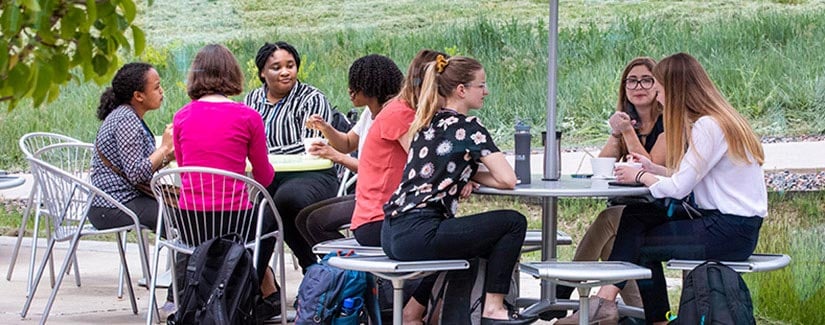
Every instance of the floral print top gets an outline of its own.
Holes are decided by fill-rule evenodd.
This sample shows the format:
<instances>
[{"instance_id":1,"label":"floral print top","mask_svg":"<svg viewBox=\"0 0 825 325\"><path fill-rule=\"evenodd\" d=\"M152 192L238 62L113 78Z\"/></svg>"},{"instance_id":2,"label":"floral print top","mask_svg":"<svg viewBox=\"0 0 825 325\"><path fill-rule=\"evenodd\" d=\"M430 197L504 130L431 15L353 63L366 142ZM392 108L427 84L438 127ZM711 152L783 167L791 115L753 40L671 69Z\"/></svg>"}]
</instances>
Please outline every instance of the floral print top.
<instances>
[{"instance_id":1,"label":"floral print top","mask_svg":"<svg viewBox=\"0 0 825 325\"><path fill-rule=\"evenodd\" d=\"M384 206L384 212L388 219L410 210L420 208L430 208L442 212L446 218L455 217L460 191L477 171L481 157L500 151L494 143L489 133L476 116L467 116L446 108L436 113L429 126L418 132L412 141L403 177L399 187Z\"/></svg>"}]
</instances>

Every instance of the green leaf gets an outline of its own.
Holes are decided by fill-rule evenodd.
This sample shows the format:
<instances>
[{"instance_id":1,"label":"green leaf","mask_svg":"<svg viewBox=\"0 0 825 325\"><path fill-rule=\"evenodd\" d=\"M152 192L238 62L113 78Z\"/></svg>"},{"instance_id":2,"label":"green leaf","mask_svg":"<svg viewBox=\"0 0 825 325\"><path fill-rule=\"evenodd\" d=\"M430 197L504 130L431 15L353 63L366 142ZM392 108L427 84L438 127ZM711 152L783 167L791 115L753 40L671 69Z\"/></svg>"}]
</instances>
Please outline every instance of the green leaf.
<instances>
[{"instance_id":1,"label":"green leaf","mask_svg":"<svg viewBox=\"0 0 825 325\"><path fill-rule=\"evenodd\" d=\"M109 61L105 56L98 54L93 57L92 62L93 67L96 75L101 76L105 75L109 67Z\"/></svg>"},{"instance_id":2,"label":"green leaf","mask_svg":"<svg viewBox=\"0 0 825 325\"><path fill-rule=\"evenodd\" d=\"M29 89L28 85L31 77L31 71L27 65L23 64L17 64L9 73L9 84L13 89L12 97L17 98L21 98L27 93Z\"/></svg>"},{"instance_id":3,"label":"green leaf","mask_svg":"<svg viewBox=\"0 0 825 325\"><path fill-rule=\"evenodd\" d=\"M130 23L135 20L134 19L136 15L137 11L137 9L135 3L131 0L122 0L121 2L121 6L123 9L124 16L126 20Z\"/></svg>"},{"instance_id":4,"label":"green leaf","mask_svg":"<svg viewBox=\"0 0 825 325\"><path fill-rule=\"evenodd\" d=\"M96 20L98 16L97 15L97 8L96 1L94 0L87 0L86 3L86 8L85 8L87 19L92 20Z\"/></svg>"},{"instance_id":5,"label":"green leaf","mask_svg":"<svg viewBox=\"0 0 825 325\"><path fill-rule=\"evenodd\" d=\"M33 90L32 95L33 103L35 107L39 107L43 102L46 98L49 89L52 82L52 74L50 66L43 63L38 70L35 86Z\"/></svg>"},{"instance_id":6,"label":"green leaf","mask_svg":"<svg viewBox=\"0 0 825 325\"><path fill-rule=\"evenodd\" d=\"M36 13L41 11L40 5L39 4L37 0L20 0L20 2L21 6L32 12Z\"/></svg>"},{"instance_id":7,"label":"green leaf","mask_svg":"<svg viewBox=\"0 0 825 325\"><path fill-rule=\"evenodd\" d=\"M146 41L145 37L145 33L137 26L133 25L131 26L134 42L134 52L135 56L142 54L145 48Z\"/></svg>"},{"instance_id":8,"label":"green leaf","mask_svg":"<svg viewBox=\"0 0 825 325\"><path fill-rule=\"evenodd\" d=\"M54 55L54 57L50 60L50 64L53 68L54 78L53 78L55 82L61 83L65 82L69 80L69 59L67 55L63 52L59 52Z\"/></svg>"},{"instance_id":9,"label":"green leaf","mask_svg":"<svg viewBox=\"0 0 825 325\"><path fill-rule=\"evenodd\" d=\"M66 39L70 39L74 36L77 29L79 25L85 18L81 10L75 7L68 9L65 17L60 21L61 38Z\"/></svg>"},{"instance_id":10,"label":"green leaf","mask_svg":"<svg viewBox=\"0 0 825 325\"><path fill-rule=\"evenodd\" d=\"M2 75L6 73L8 69L9 58L9 54L8 51L4 50L0 52L0 75ZM0 38L0 48L3 48L8 49L9 44L8 43L5 38Z\"/></svg>"},{"instance_id":11,"label":"green leaf","mask_svg":"<svg viewBox=\"0 0 825 325\"><path fill-rule=\"evenodd\" d=\"M50 86L49 95L47 101L48 102L52 102L57 99L60 93L60 85L55 83Z\"/></svg>"},{"instance_id":12,"label":"green leaf","mask_svg":"<svg viewBox=\"0 0 825 325\"><path fill-rule=\"evenodd\" d=\"M4 33L7 33L11 35L17 34L20 29L22 25L20 9L18 5L12 4L10 6L4 9L2 20L8 24L4 28Z\"/></svg>"}]
</instances>

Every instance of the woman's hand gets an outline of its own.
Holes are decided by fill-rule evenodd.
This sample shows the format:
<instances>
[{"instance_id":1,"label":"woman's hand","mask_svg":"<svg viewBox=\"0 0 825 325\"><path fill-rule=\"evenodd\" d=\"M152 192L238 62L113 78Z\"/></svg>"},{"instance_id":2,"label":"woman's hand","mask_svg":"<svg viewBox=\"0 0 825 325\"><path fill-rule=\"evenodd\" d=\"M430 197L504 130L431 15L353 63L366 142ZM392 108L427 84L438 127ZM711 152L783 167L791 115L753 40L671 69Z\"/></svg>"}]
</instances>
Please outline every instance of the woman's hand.
<instances>
[{"instance_id":1,"label":"woman's hand","mask_svg":"<svg viewBox=\"0 0 825 325\"><path fill-rule=\"evenodd\" d=\"M167 155L174 155L173 132L173 124L170 123L166 125L165 129L162 136L160 148L164 149L163 153Z\"/></svg>"},{"instance_id":2,"label":"woman's hand","mask_svg":"<svg viewBox=\"0 0 825 325\"><path fill-rule=\"evenodd\" d=\"M321 116L317 114L312 114L307 120L305 126L310 129L318 130L323 132L333 127L324 120Z\"/></svg>"},{"instance_id":3,"label":"woman's hand","mask_svg":"<svg viewBox=\"0 0 825 325\"><path fill-rule=\"evenodd\" d=\"M477 183L473 181L470 181L461 189L460 193L460 197L461 199L465 199L469 197L472 193L472 192L480 187L480 184Z\"/></svg>"},{"instance_id":4,"label":"woman's hand","mask_svg":"<svg viewBox=\"0 0 825 325\"><path fill-rule=\"evenodd\" d=\"M616 134L633 129L633 124L637 121L631 120L629 115L624 112L615 112L608 121L613 133Z\"/></svg>"},{"instance_id":5,"label":"woman's hand","mask_svg":"<svg viewBox=\"0 0 825 325\"><path fill-rule=\"evenodd\" d=\"M664 166L658 165L654 163L647 157L638 153L632 152L628 154L627 159L628 161L640 163L642 166L642 170L649 172L656 175L667 176L667 170Z\"/></svg>"},{"instance_id":6,"label":"woman's hand","mask_svg":"<svg viewBox=\"0 0 825 325\"><path fill-rule=\"evenodd\" d=\"M625 165L621 165L613 169L615 178L616 176L616 181L622 183L627 183L629 184L636 183L636 176L642 169L629 166Z\"/></svg>"},{"instance_id":7,"label":"woman's hand","mask_svg":"<svg viewBox=\"0 0 825 325\"><path fill-rule=\"evenodd\" d=\"M340 162L340 157L345 155L335 149L327 144L319 141L312 144L312 145L309 149L308 154L314 155L323 158L332 160L334 162Z\"/></svg>"}]
</instances>

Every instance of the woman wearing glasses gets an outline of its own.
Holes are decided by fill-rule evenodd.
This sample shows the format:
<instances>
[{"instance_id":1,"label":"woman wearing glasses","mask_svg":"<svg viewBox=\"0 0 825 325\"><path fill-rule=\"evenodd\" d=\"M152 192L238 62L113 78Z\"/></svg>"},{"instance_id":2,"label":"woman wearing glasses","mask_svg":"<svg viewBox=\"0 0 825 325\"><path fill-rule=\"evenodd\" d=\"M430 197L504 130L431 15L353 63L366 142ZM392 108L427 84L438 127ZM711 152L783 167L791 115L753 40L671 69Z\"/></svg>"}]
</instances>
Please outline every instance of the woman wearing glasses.
<instances>
[{"instance_id":1,"label":"woman wearing glasses","mask_svg":"<svg viewBox=\"0 0 825 325\"><path fill-rule=\"evenodd\" d=\"M603 157L615 157L619 161L623 160L629 152L641 153L655 162L664 163L664 148L658 148L654 151L654 145L664 130L662 120L662 107L656 100L656 91L653 87L655 83L652 72L656 63L653 59L646 57L639 57L632 60L625 68L622 74L616 111L610 118L611 135L598 156Z\"/></svg>"},{"instance_id":2,"label":"woman wearing glasses","mask_svg":"<svg viewBox=\"0 0 825 325\"><path fill-rule=\"evenodd\" d=\"M662 106L656 99L655 82L652 71L657 63L650 57L637 57L629 62L622 72L616 111L610 118L611 135L598 156L603 157L613 157L620 161L625 159L629 151L644 155L657 164L664 164L664 141L656 141L663 136ZM573 260L578 261L587 261L606 260L610 256L622 212L629 200L625 199L608 200L609 207L601 212L588 229L578 245ZM624 303L630 306L643 307L636 281L629 281L627 285L621 292ZM557 298L568 299L574 289L567 286L559 286L557 290ZM565 310L544 315L545 318L562 317L566 314ZM602 308L613 308L613 304Z\"/></svg>"},{"instance_id":3,"label":"woman wearing glasses","mask_svg":"<svg viewBox=\"0 0 825 325\"><path fill-rule=\"evenodd\" d=\"M662 262L673 259L741 261L747 259L756 247L762 222L767 213L767 191L761 166L764 161L764 152L760 142L747 122L728 102L715 86L699 62L689 54L679 53L662 60L654 69L658 101L664 104L664 115L668 131L664 139L666 143L666 161L664 165L652 164L642 156L632 152L633 157L643 162L644 169L627 166L617 167L615 173L619 182L639 182L649 187L652 196L658 198L682 198L693 192L699 215L690 214L668 216L668 209L657 205L628 205L623 211L614 246L609 260L630 262L652 270L652 278L638 281L645 308L645 319L648 324L667 324L666 312L670 309ZM616 311L598 308L606 302L613 302L625 282L601 287L595 299L591 300L590 321L597 322L617 318ZM651 175L651 171L660 175L671 174L666 177Z\"/></svg>"}]
</instances>

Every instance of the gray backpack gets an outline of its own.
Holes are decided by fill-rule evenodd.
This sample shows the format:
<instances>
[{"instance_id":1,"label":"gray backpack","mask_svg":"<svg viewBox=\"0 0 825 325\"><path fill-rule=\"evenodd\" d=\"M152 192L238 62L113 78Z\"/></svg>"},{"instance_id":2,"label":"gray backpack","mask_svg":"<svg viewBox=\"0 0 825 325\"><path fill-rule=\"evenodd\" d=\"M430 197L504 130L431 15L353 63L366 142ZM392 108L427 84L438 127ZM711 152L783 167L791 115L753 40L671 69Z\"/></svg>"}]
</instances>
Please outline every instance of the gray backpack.
<instances>
[{"instance_id":1,"label":"gray backpack","mask_svg":"<svg viewBox=\"0 0 825 325\"><path fill-rule=\"evenodd\" d=\"M750 325L755 323L753 312L753 306L750 293L744 281L739 274L729 267L717 261L707 261L693 269L685 278L680 303L678 317L670 324L725 324L736 325L745 324Z\"/></svg>"}]
</instances>

